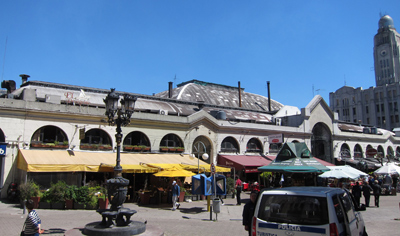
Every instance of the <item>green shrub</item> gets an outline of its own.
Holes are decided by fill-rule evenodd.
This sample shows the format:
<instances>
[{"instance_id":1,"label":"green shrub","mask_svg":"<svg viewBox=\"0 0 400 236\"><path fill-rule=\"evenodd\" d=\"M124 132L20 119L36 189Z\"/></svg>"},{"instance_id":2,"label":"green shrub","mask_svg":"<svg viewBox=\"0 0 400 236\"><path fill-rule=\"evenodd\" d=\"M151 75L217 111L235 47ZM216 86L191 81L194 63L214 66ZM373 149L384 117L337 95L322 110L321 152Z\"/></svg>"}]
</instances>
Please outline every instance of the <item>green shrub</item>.
<instances>
[{"instance_id":1,"label":"green shrub","mask_svg":"<svg viewBox=\"0 0 400 236\"><path fill-rule=\"evenodd\" d=\"M234 179L230 177L228 177L227 179L226 177L227 192L227 194L231 194L234 193L234 189L235 191L234 187L235 183L234 184Z\"/></svg>"},{"instance_id":2,"label":"green shrub","mask_svg":"<svg viewBox=\"0 0 400 236\"><path fill-rule=\"evenodd\" d=\"M65 200L72 200L76 201L76 196L77 186L73 185L67 185L67 187L65 191L65 195L64 196Z\"/></svg>"},{"instance_id":3,"label":"green shrub","mask_svg":"<svg viewBox=\"0 0 400 236\"><path fill-rule=\"evenodd\" d=\"M49 197L51 202L61 202L65 201L65 195L67 188L67 184L63 181L58 181L58 182L54 184L52 183L50 188L49 188L47 192L49 192Z\"/></svg>"},{"instance_id":4,"label":"green shrub","mask_svg":"<svg viewBox=\"0 0 400 236\"><path fill-rule=\"evenodd\" d=\"M89 192L89 187L87 186L82 186L77 188L76 189L75 193L76 197L76 202L83 204L87 203L90 199Z\"/></svg>"},{"instance_id":5,"label":"green shrub","mask_svg":"<svg viewBox=\"0 0 400 236\"><path fill-rule=\"evenodd\" d=\"M32 197L38 197L41 195L40 191L40 187L34 181L30 179L28 179L27 182L20 185L19 184L20 199L23 200L27 200L31 198Z\"/></svg>"}]
</instances>

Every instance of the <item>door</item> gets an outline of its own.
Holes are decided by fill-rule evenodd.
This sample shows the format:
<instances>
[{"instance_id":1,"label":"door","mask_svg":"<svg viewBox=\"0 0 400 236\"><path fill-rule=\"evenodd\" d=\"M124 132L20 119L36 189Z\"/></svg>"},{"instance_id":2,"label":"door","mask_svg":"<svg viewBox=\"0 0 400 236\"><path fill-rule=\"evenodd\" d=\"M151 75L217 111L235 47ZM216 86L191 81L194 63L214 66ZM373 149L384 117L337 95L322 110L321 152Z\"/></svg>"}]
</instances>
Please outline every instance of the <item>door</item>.
<instances>
[{"instance_id":1,"label":"door","mask_svg":"<svg viewBox=\"0 0 400 236\"><path fill-rule=\"evenodd\" d=\"M350 196L346 193L344 193L339 195L340 204L343 210L345 218L345 224L347 235L355 236L359 235L359 224L358 219L355 215L354 209L352 203L351 205L351 200Z\"/></svg>"}]
</instances>

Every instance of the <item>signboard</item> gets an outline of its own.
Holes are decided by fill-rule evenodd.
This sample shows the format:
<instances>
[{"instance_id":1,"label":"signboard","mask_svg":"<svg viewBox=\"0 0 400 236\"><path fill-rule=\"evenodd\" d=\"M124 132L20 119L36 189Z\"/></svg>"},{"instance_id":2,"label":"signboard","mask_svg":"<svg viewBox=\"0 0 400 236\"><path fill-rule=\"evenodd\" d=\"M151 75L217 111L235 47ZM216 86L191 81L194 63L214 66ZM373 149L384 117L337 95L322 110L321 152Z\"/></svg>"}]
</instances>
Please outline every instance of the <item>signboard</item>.
<instances>
[{"instance_id":1,"label":"signboard","mask_svg":"<svg viewBox=\"0 0 400 236\"><path fill-rule=\"evenodd\" d=\"M214 175L216 173L216 169L214 163L211 163L210 170L211 170L211 174Z\"/></svg>"},{"instance_id":2,"label":"signboard","mask_svg":"<svg viewBox=\"0 0 400 236\"><path fill-rule=\"evenodd\" d=\"M8 145L4 144L0 144L0 155L6 155L6 146Z\"/></svg>"},{"instance_id":3,"label":"signboard","mask_svg":"<svg viewBox=\"0 0 400 236\"><path fill-rule=\"evenodd\" d=\"M373 148L371 148L366 151L366 155L371 156L373 156L377 154L377 150Z\"/></svg>"},{"instance_id":4,"label":"signboard","mask_svg":"<svg viewBox=\"0 0 400 236\"><path fill-rule=\"evenodd\" d=\"M268 137L268 141L270 144L273 143L283 143L284 141L284 135L282 134L277 134L273 135L269 135Z\"/></svg>"}]
</instances>

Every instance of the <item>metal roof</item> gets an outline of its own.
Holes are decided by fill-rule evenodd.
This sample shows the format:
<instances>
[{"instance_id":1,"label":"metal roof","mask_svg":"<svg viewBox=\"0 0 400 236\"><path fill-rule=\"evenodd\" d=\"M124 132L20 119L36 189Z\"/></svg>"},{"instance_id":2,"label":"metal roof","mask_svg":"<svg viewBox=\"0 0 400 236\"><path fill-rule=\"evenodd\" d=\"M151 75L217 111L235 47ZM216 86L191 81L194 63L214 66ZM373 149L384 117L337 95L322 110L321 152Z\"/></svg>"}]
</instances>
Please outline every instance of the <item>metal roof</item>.
<instances>
[{"instance_id":1,"label":"metal roof","mask_svg":"<svg viewBox=\"0 0 400 236\"><path fill-rule=\"evenodd\" d=\"M195 80L180 84L176 88L172 89L172 99L184 101L198 102L201 101L205 104L233 108L240 108L264 112L279 111L284 105L271 99L271 111L269 111L268 98L263 96L251 93L245 92L243 88L233 87L200 81ZM154 95L157 97L168 98L169 94L169 90ZM239 105L239 90L242 102L241 107Z\"/></svg>"}]
</instances>

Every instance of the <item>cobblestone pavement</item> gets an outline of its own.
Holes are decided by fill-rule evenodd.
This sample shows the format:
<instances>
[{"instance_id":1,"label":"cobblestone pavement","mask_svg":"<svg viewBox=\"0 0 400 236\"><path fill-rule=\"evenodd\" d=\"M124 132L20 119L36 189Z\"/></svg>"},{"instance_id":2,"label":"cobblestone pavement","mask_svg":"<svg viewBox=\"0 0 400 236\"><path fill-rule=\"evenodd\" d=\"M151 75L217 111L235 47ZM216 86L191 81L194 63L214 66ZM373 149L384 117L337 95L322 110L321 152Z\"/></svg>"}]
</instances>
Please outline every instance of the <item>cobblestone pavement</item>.
<instances>
[{"instance_id":1,"label":"cobblestone pavement","mask_svg":"<svg viewBox=\"0 0 400 236\"><path fill-rule=\"evenodd\" d=\"M247 232L243 228L241 221L242 212L244 203L240 206L236 206L236 199L229 199L224 199L224 204L221 208L221 212L217 216L213 213L210 221L210 214L207 210L207 201L203 201L183 202L178 210L172 212L170 205L139 206L133 203L127 203L123 206L137 211L138 213L133 216L131 220L146 222L149 228L156 228L164 232L166 236L209 235L231 235L246 236ZM370 236L393 235L399 235L400 225L400 220L394 220L400 218L400 195L395 196L381 196L381 200L380 209L372 206L368 208L362 214L366 224L367 231ZM63 235L75 228L82 228L88 223L102 220L101 216L93 210L55 210L37 209L38 213L42 220L42 227L46 230L44 235ZM1 235L19 235L26 217L19 204L12 204L5 202L0 202L0 209ZM242 203L248 201L249 197L248 193L242 193ZM373 195L370 200L373 204Z\"/></svg>"}]
</instances>

